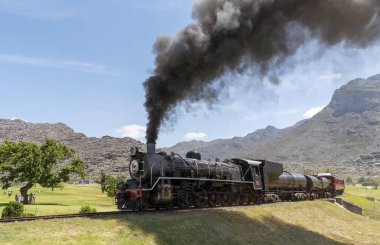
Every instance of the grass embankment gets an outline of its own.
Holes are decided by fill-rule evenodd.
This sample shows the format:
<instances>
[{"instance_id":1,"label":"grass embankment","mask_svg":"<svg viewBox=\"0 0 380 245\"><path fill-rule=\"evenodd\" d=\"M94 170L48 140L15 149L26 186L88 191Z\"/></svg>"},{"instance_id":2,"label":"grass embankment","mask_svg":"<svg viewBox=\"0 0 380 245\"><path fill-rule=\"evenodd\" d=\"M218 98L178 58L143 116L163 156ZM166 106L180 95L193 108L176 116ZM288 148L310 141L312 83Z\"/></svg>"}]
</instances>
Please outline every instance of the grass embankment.
<instances>
[{"instance_id":1,"label":"grass embankment","mask_svg":"<svg viewBox=\"0 0 380 245\"><path fill-rule=\"evenodd\" d=\"M206 210L191 210L167 213L141 214L128 214L120 216L97 218L81 218L62 220L37 221L21 223L0 224L0 244L100 244L380 244L380 221L374 220L351 213L329 202L320 200L292 203L280 203L267 205Z\"/></svg>"},{"instance_id":2,"label":"grass embankment","mask_svg":"<svg viewBox=\"0 0 380 245\"><path fill-rule=\"evenodd\" d=\"M37 215L66 214L73 213L78 213L81 207L87 205L96 208L97 211L107 211L116 210L113 199L106 197L107 194L101 193L99 185L72 185L66 184L62 191L58 188L53 191L48 188L43 188L39 186L31 188L28 193L34 193L36 196L36 203L34 204L25 205L25 212ZM7 202L15 200L15 194L19 194L19 188L11 188L13 194L11 198L3 195L3 191L0 192L0 215Z\"/></svg>"},{"instance_id":3,"label":"grass embankment","mask_svg":"<svg viewBox=\"0 0 380 245\"><path fill-rule=\"evenodd\" d=\"M343 197L345 201L355 204L357 206L361 207L363 210L363 215L367 216L374 219L380 220L380 190L370 190L364 187L356 187L348 185L347 184ZM365 197L370 197L375 198L375 201L371 201L366 199Z\"/></svg>"}]
</instances>

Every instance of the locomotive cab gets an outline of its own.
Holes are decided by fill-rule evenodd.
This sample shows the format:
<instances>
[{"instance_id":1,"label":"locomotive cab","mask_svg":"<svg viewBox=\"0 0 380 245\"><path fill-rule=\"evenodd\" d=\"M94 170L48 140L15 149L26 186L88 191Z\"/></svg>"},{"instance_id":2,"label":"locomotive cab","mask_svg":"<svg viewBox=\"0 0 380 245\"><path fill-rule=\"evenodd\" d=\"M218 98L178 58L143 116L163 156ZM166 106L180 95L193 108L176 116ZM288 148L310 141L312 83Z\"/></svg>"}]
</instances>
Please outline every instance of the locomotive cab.
<instances>
[{"instance_id":1,"label":"locomotive cab","mask_svg":"<svg viewBox=\"0 0 380 245\"><path fill-rule=\"evenodd\" d=\"M235 164L238 165L242 168L243 177L242 175L242 180L244 181L248 181L253 182L253 186L254 190L262 190L262 168L261 166L262 162L252 160L235 158L230 160Z\"/></svg>"}]
</instances>

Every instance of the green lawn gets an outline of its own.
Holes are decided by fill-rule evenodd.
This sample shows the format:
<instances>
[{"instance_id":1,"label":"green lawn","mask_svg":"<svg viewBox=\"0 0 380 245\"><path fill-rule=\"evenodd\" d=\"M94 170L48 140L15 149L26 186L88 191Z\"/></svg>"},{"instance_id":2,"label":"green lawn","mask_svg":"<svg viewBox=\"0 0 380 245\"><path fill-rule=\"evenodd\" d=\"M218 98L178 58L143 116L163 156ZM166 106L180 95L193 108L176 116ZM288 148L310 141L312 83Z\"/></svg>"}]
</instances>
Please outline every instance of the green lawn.
<instances>
[{"instance_id":1,"label":"green lawn","mask_svg":"<svg viewBox=\"0 0 380 245\"><path fill-rule=\"evenodd\" d=\"M365 187L358 187L350 185L346 185L345 190L345 192L351 194L364 197L371 197L376 198L380 200L380 189L374 190L368 189Z\"/></svg>"},{"instance_id":2,"label":"green lawn","mask_svg":"<svg viewBox=\"0 0 380 245\"><path fill-rule=\"evenodd\" d=\"M53 191L49 188L35 187L28 191L36 194L36 203L34 204L25 205L25 212L37 215L65 214L74 213L78 213L81 206L89 205L96 208L97 211L107 211L116 210L113 199L105 196L107 194L101 193L99 185L74 185L66 184L61 192L60 188ZM11 188L13 194L11 198L2 195L2 190L0 193L0 213L7 203L14 200L14 195L19 193L19 188Z\"/></svg>"},{"instance_id":3,"label":"green lawn","mask_svg":"<svg viewBox=\"0 0 380 245\"><path fill-rule=\"evenodd\" d=\"M29 192L36 193L36 204L25 205L26 212L38 215L63 214L74 213L78 213L81 206L89 205L96 208L97 211L107 211L116 210L116 207L113 202L113 198L108 198L105 194L101 193L99 185L78 185L66 184L61 192L60 188L53 191L48 188L43 188L39 186L32 188ZM369 190L363 187L355 187L347 184L345 193L343 197L347 201L359 206L363 208L364 215L380 220L380 202L371 202L363 197L373 197L380 200L380 190ZM13 194L11 198L2 195L0 191L0 212L9 201L14 200L14 195L19 193L19 187L14 187L9 190L13 190Z\"/></svg>"},{"instance_id":4,"label":"green lawn","mask_svg":"<svg viewBox=\"0 0 380 245\"><path fill-rule=\"evenodd\" d=\"M363 210L363 215L367 216L371 218L380 220L380 190L371 190L367 189L364 187L357 187L349 185L346 185L346 187L345 192L343 196L344 200L354 204L357 206L361 207ZM370 201L365 198L366 197L371 197L376 198L376 201Z\"/></svg>"},{"instance_id":5,"label":"green lawn","mask_svg":"<svg viewBox=\"0 0 380 245\"><path fill-rule=\"evenodd\" d=\"M380 221L357 215L326 201L318 200L319 201L287 202L267 205L240 207L206 210L188 210L177 212L164 213L126 214L108 217L82 218L25 222L0 224L0 244L154 244L276 244L286 245L309 244L380 244Z\"/></svg>"}]
</instances>

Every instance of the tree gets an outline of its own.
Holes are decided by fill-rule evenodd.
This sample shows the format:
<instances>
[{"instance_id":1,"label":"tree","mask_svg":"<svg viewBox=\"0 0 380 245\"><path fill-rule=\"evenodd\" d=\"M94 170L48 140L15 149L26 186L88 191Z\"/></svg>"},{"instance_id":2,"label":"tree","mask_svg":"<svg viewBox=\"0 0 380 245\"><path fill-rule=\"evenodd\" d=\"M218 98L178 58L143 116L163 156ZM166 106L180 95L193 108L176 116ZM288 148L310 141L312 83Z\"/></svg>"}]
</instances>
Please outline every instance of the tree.
<instances>
[{"instance_id":1,"label":"tree","mask_svg":"<svg viewBox=\"0 0 380 245\"><path fill-rule=\"evenodd\" d=\"M347 183L352 183L352 178L351 177L347 177L346 180Z\"/></svg>"},{"instance_id":2,"label":"tree","mask_svg":"<svg viewBox=\"0 0 380 245\"><path fill-rule=\"evenodd\" d=\"M108 197L114 197L114 193L116 186L116 178L112 176L106 176L105 181L105 192L106 192Z\"/></svg>"},{"instance_id":3,"label":"tree","mask_svg":"<svg viewBox=\"0 0 380 245\"><path fill-rule=\"evenodd\" d=\"M106 191L106 178L107 176L104 171L101 171L100 174L100 178L99 182L101 187L102 194L103 193Z\"/></svg>"},{"instance_id":4,"label":"tree","mask_svg":"<svg viewBox=\"0 0 380 245\"><path fill-rule=\"evenodd\" d=\"M115 196L115 192L116 186L120 183L125 181L125 177L123 176L119 176L115 178L115 177L108 175L109 176L105 176L105 191L107 195L107 196L112 198Z\"/></svg>"},{"instance_id":5,"label":"tree","mask_svg":"<svg viewBox=\"0 0 380 245\"><path fill-rule=\"evenodd\" d=\"M3 188L8 188L14 183L21 183L26 184L20 188L20 192L23 197L25 205L28 201L28 190L35 184L39 184L44 187L54 188L61 182L66 182L70 179L70 174L76 173L83 177L85 176L84 169L84 162L77 156L76 156L74 151L66 146L58 143L54 140L46 139L42 145L29 142L13 142L7 141L0 145L0 181Z\"/></svg>"},{"instance_id":6,"label":"tree","mask_svg":"<svg viewBox=\"0 0 380 245\"><path fill-rule=\"evenodd\" d=\"M364 186L374 186L375 189L377 189L378 185L377 181L373 179L368 178L366 179L362 182L363 187Z\"/></svg>"},{"instance_id":7,"label":"tree","mask_svg":"<svg viewBox=\"0 0 380 245\"><path fill-rule=\"evenodd\" d=\"M362 184L365 180L365 179L362 175L358 180L358 182L356 183Z\"/></svg>"}]
</instances>

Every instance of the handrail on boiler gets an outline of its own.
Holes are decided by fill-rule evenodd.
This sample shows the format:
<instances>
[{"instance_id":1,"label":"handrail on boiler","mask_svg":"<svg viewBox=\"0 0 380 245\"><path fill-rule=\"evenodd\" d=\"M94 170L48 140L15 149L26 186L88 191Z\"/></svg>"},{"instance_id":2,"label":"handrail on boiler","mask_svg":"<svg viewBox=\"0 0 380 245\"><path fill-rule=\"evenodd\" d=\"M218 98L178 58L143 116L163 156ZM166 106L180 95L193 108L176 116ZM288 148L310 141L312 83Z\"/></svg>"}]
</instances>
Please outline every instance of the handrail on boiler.
<instances>
[{"instance_id":1,"label":"handrail on boiler","mask_svg":"<svg viewBox=\"0 0 380 245\"><path fill-rule=\"evenodd\" d=\"M150 176L151 187L153 184L153 167L159 162L156 162L152 164L151 169L151 178ZM161 176L164 176L163 171L163 163L161 160Z\"/></svg>"},{"instance_id":2,"label":"handrail on boiler","mask_svg":"<svg viewBox=\"0 0 380 245\"><path fill-rule=\"evenodd\" d=\"M153 173L152 170L154 166L157 162L156 162L152 164L151 169L151 179L150 177L151 187L153 185L152 178Z\"/></svg>"}]
</instances>

